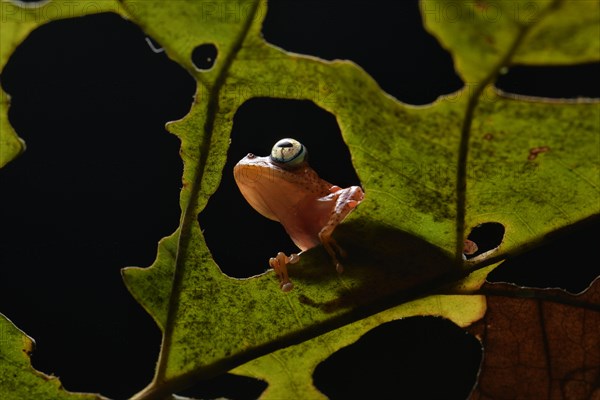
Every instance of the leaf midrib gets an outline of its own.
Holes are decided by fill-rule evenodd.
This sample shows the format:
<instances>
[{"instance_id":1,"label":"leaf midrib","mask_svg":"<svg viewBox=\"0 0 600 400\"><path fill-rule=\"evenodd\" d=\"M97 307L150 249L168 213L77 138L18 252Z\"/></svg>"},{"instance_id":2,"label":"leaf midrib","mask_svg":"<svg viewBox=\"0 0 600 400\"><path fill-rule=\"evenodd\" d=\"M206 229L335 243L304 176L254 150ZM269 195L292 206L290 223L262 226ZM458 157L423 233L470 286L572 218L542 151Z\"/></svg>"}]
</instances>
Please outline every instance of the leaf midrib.
<instances>
[{"instance_id":1,"label":"leaf midrib","mask_svg":"<svg viewBox=\"0 0 600 400\"><path fill-rule=\"evenodd\" d=\"M170 295L166 321L159 359L153 384L165 381L175 322L179 306L180 296L189 245L191 237L191 225L196 222L197 208L201 185L206 167L214 129L215 119L219 109L218 105L219 93L224 84L231 65L246 38L255 18L260 0L255 0L246 20L229 53L225 59L213 86L209 90L206 121L204 125L204 133L199 149L198 167L194 169L195 173L189 189L190 195L183 211L178 239L172 288Z\"/></svg>"},{"instance_id":2,"label":"leaf midrib","mask_svg":"<svg viewBox=\"0 0 600 400\"><path fill-rule=\"evenodd\" d=\"M529 31L533 27L549 13L559 8L565 0L555 0L539 13L539 17L533 22L529 24L519 25L519 30L510 47L506 53L484 79L476 85L475 89L469 97L461 130L458 159L456 186L456 227L455 262L457 266L464 266L463 251L466 227L465 225L466 215L467 175L468 156L471 128L475 112L481 96L484 90L495 81L502 68L508 65Z\"/></svg>"}]
</instances>

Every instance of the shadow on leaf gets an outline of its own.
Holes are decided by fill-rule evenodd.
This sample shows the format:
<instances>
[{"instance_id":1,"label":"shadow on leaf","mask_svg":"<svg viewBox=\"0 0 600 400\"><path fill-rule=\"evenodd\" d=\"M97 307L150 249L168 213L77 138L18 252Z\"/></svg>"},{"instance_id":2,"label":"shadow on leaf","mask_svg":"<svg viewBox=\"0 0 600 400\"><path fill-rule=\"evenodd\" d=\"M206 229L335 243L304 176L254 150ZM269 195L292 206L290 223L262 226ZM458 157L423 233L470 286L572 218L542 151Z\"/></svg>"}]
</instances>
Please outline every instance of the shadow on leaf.
<instances>
[{"instance_id":1,"label":"shadow on leaf","mask_svg":"<svg viewBox=\"0 0 600 400\"><path fill-rule=\"evenodd\" d=\"M437 287L441 283L461 273L454 267L452 257L435 246L422 239L399 230L362 218L357 218L338 227L335 236L341 246L347 253L347 257L343 260L344 272L338 275L330 258L321 246L310 250L303 254L299 263L290 267L290 275L296 284L296 290L300 291L299 300L304 304L319 308L326 312L333 312L340 309L382 305L392 301L396 302L404 298L408 299ZM312 295L315 285L320 293L317 297ZM334 297L327 297L322 294L324 290L331 293Z\"/></svg>"}]
</instances>

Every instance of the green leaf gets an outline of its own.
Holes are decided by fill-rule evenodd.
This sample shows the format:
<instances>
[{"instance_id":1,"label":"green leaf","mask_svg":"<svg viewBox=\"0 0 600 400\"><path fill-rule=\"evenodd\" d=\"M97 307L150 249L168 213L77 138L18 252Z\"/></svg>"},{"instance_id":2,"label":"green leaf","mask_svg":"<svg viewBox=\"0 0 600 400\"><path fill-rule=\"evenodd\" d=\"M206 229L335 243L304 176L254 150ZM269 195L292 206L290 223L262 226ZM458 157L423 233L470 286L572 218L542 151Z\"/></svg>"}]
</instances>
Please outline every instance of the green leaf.
<instances>
[{"instance_id":1,"label":"green leaf","mask_svg":"<svg viewBox=\"0 0 600 400\"><path fill-rule=\"evenodd\" d=\"M372 138L385 147L385 132L369 137L358 135L370 121L357 117L359 109L368 109L373 101L380 106L381 123L377 125L398 134L396 158L399 154L415 154L410 145L420 147L426 153L411 160L437 159L440 152L452 156L442 143L455 140L439 128L452 112L453 103L447 102L434 109L425 111L400 105L384 93L367 74L350 62L327 63L311 58L290 55L265 43L259 35L259 22L250 15L247 23L253 22L243 37L220 37L209 27L204 28L202 37L190 42L186 57L177 53L172 58L188 60L194 45L209 42L226 49L236 47L222 42L227 39L245 41L226 71L220 62L226 64L229 54L219 54L215 71L200 79L197 99L209 98L204 102L196 102L188 116L181 121L169 125L169 129L181 138L184 163L184 187L181 198L183 212L180 232L161 243L157 262L148 269L125 269L124 276L127 287L152 315L164 331L163 348L155 380L148 393L196 376L210 376L247 359L304 338L310 337L360 317L353 309L359 306L384 307L376 304L391 295L406 297L422 285L456 272L448 253L397 229L401 224L397 211L398 201L387 188L378 189L387 184L377 160L372 172L372 157L361 142ZM212 260L196 221L196 216L218 185L235 111L249 97L239 96L234 88L252 83L253 91L247 92L250 97L259 96L272 85L289 88L300 78L305 86L315 88L313 101L337 115L351 151L355 150L356 166L364 159L365 170L358 170L371 199L350 225L346 225L348 247L357 249L348 262L348 272L339 278L328 259L319 248L306 255L293 274L298 288L283 299L271 273L247 280L234 280L223 275ZM426 200L434 201L434 206L420 206L416 211L408 204L403 207L417 217L405 230L425 231L437 243L452 242L452 214L432 183L426 190L414 184L406 186L414 193L427 193L419 198L398 188L397 193L414 205L424 204ZM138 7L136 17L169 53L178 51L169 43L180 36L192 34L184 28L200 17L192 10L183 16L169 10L173 4L148 4L148 10ZM396 126L415 126L419 124L432 136L425 145L412 129L398 133ZM164 7L168 20L179 18L179 24L149 23ZM157 290L157 284L164 288L165 277L174 275L173 290ZM439 183L450 196L453 187L440 179ZM318 97L321 92L333 92L333 96ZM244 27L241 20L238 30L243 33ZM446 232L436 226L447 225ZM283 306L274 308L273 300ZM172 32L178 26L182 32Z\"/></svg>"},{"instance_id":2,"label":"green leaf","mask_svg":"<svg viewBox=\"0 0 600 400\"><path fill-rule=\"evenodd\" d=\"M550 232L600 212L597 199L600 185L598 144L600 106L592 102L553 102L541 99L525 99L498 93L491 85L502 69L515 63L542 64L598 60L598 4L586 5L587 18L576 19L575 2L461 2L422 1L421 6L427 28L449 49L466 84L462 90L423 107L408 106L387 95L367 73L350 61L327 61L286 52L265 42L260 32L267 2L254 0L234 2L226 12L207 8L207 2L124 1L107 3L110 9L132 20L161 45L169 56L186 69L198 82L195 100L188 116L167 126L181 141L181 155L184 165L180 225L176 232L160 241L156 261L148 268L125 268L122 275L130 292L156 321L164 336L154 381L136 398L162 398L202 377L214 376L256 358L256 363L240 367L240 372L263 377L274 369L279 356L258 357L293 344L304 343L289 348L291 379L279 374L271 377L273 397L292 384L311 390L309 370L341 345L348 344L379 323L409 315L443 315L463 326L484 313L484 299L480 296L427 296L446 284L469 276L466 282L481 282L488 269L481 268L542 238ZM219 185L225 163L234 114L247 99L272 95L280 98L307 99L335 115L367 198L335 235L349 253L346 272L338 276L322 248L311 249L290 272L297 288L283 295L270 272L246 280L226 277L213 260L196 218ZM506 227L505 239L493 258L489 254L464 264L461 256L466 229L487 221L499 222ZM54 17L30 20L13 16L33 11L10 3L10 23L2 26L2 43L12 45L2 56L2 67L11 51L32 29ZM194 68L191 55L197 45L214 44L219 51L213 68L205 72ZM9 143L5 164L21 150L13 130L5 130L7 103L3 101L0 144ZM431 8L451 6L473 15L455 20L429 17ZM531 3L534 7L530 18L509 17L511 9ZM552 30L563 43L550 48L544 34ZM486 21L491 6L502 12L497 21ZM69 2L50 1L42 7L66 7ZM296 359L308 353L307 346L314 346L304 365ZM102 11L84 7L71 15Z\"/></svg>"},{"instance_id":3,"label":"green leaf","mask_svg":"<svg viewBox=\"0 0 600 400\"><path fill-rule=\"evenodd\" d=\"M100 395L90 394L70 393L63 389L58 377L46 375L34 369L30 362L30 356L34 349L35 345L34 341L19 329L1 313L0 315L0 397L4 400L39 399L74 400L97 400L106 399Z\"/></svg>"},{"instance_id":4,"label":"green leaf","mask_svg":"<svg viewBox=\"0 0 600 400\"><path fill-rule=\"evenodd\" d=\"M501 222L506 229L505 240L499 250L499 257L541 240L545 234L583 219L599 211L598 195L600 186L600 170L598 149L600 149L600 107L598 103L538 101L503 98L489 90L479 105L471 134L467 184L467 226L472 227L484 222L492 221Z\"/></svg>"},{"instance_id":5,"label":"green leaf","mask_svg":"<svg viewBox=\"0 0 600 400\"><path fill-rule=\"evenodd\" d=\"M489 85L493 84L497 76L509 66L519 62L533 64L570 64L600 60L600 36L596 34L600 28L597 18L592 17L600 14L600 7L597 2L556 0L525 1L475 2L466 1L448 2L437 0L423 0L420 4L425 26L452 54L457 72L461 75L466 85L463 92L468 98L461 130L457 169L456 202L456 252L457 259L465 233L467 220L467 190L471 191L468 175L469 168L478 169L488 160L479 161L477 157L469 156L473 126L483 119L476 114L486 110L477 109L482 96L490 92ZM548 40L540 34L555 28L564 35L557 38L560 44ZM540 215L535 210L532 216L519 210L520 216L525 224ZM518 165L508 166L511 178L523 176ZM592 143L597 140L596 117L591 132ZM587 215L598 212L598 206L583 211ZM597 101L588 114L598 114ZM539 238L539 233L530 228L533 240ZM591 192L597 191L597 181L593 179ZM584 136L590 139L590 130L584 127ZM493 158L494 162L505 163L503 158ZM586 47L583 51L572 52L573 48ZM533 117L540 112L530 108ZM595 160L591 170L598 170ZM538 145L539 148L550 148L546 145ZM572 151L578 158L580 151ZM492 94L487 97L493 100L496 96ZM519 117L530 117L519 112ZM535 99L536 102L542 103L543 99ZM572 172L578 174L575 167ZM576 150L583 150L583 145Z\"/></svg>"},{"instance_id":6,"label":"green leaf","mask_svg":"<svg viewBox=\"0 0 600 400\"><path fill-rule=\"evenodd\" d=\"M25 150L25 142L17 136L8 119L9 97L1 88L0 90L0 168L2 167L12 160Z\"/></svg>"},{"instance_id":7,"label":"green leaf","mask_svg":"<svg viewBox=\"0 0 600 400\"><path fill-rule=\"evenodd\" d=\"M600 12L597 2L593 0L520 0L480 1L460 0L451 2L443 0L422 0L420 4L425 26L453 56L456 69L466 83L471 85L483 82L502 68L517 64L540 65L571 64L598 61L600 56L600 30L598 23Z\"/></svg>"},{"instance_id":8,"label":"green leaf","mask_svg":"<svg viewBox=\"0 0 600 400\"><path fill-rule=\"evenodd\" d=\"M465 274L453 261L461 255L463 229L493 218L507 227L506 240L498 257L548 233L599 211L594 199L598 191L593 143L596 139L598 104L554 105L540 100L530 104L518 99L504 99L491 90L471 92L468 87L427 107L414 107L401 104L383 92L374 80L355 64L345 61L329 62L288 53L267 44L260 35L260 17L264 14L263 3L242 3L238 19L231 19L221 32L222 22L218 18L203 20L202 29L188 28L205 14L192 3L147 3L138 6L133 18L155 38L173 59L178 60L196 77L199 85L191 112L183 119L167 126L181 139L184 164L181 229L160 243L157 261L148 269L128 268L122 273L130 291L155 319L165 334L155 380L139 397L158 397L201 376L208 377L283 346L303 341L431 290L443 282ZM297 288L287 296L279 292L271 273L244 280L230 279L221 273L207 248L195 218L219 185L234 114L246 99L272 95L272 88L296 88L298 82L312 90L281 90L280 98L309 99L336 116L367 196L365 202L336 233L343 246L352 249L344 275L337 276L322 249L311 250L291 272ZM189 60L194 46L211 42L221 49L213 71L197 72ZM541 215L525 187L545 188L548 204ZM585 140L571 140L555 130L557 120L566 126L571 116L582 122L571 128L571 134ZM556 217L557 198L568 196L577 209ZM544 145L553 150L529 160L531 148ZM499 65L482 66L485 76L496 76ZM519 35L508 36L509 49L518 47ZM514 206L523 203L527 204L515 215ZM539 129L531 129L531 120L541 123ZM474 112L482 93L487 98ZM546 181L557 173L560 180ZM469 191L460 190L462 180ZM186 4L186 14L178 12ZM487 145L487 151L474 151ZM463 219L456 207L464 210Z\"/></svg>"},{"instance_id":9,"label":"green leaf","mask_svg":"<svg viewBox=\"0 0 600 400\"><path fill-rule=\"evenodd\" d=\"M438 294L418 299L378 313L356 322L347 325L300 344L288 347L256 359L232 370L231 372L267 381L269 385L267 389L261 396L263 400L285 398L306 399L327 398L314 387L312 375L317 365L338 350L353 343L370 330L386 322L418 315L431 315L447 318L461 327L466 327L482 318L486 310L486 305L482 295ZM486 275L497 266L493 265L473 273L467 278L457 282L451 290L458 292L478 290L484 282Z\"/></svg>"}]
</instances>

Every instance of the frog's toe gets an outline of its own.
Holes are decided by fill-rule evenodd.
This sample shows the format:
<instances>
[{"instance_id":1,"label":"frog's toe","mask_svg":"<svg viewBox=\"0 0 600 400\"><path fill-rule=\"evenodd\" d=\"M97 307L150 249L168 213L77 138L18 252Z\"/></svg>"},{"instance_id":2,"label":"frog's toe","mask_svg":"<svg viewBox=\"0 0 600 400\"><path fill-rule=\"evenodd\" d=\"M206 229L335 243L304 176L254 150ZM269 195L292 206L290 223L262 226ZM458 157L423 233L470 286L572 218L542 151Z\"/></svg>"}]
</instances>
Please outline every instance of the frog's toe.
<instances>
[{"instance_id":1,"label":"frog's toe","mask_svg":"<svg viewBox=\"0 0 600 400\"><path fill-rule=\"evenodd\" d=\"M354 209L359 203L359 201L355 200L349 200L347 204L347 205L350 209Z\"/></svg>"},{"instance_id":2,"label":"frog's toe","mask_svg":"<svg viewBox=\"0 0 600 400\"><path fill-rule=\"evenodd\" d=\"M286 256L283 252L279 252L276 257L269 258L269 263L270 267L274 270L279 280L281 290L285 292L292 291L293 285L289 278L287 268L287 264L291 264L296 263L299 259L299 254L291 254L290 257Z\"/></svg>"},{"instance_id":3,"label":"frog's toe","mask_svg":"<svg viewBox=\"0 0 600 400\"><path fill-rule=\"evenodd\" d=\"M269 260L269 265L275 272L279 274L280 268L279 262L277 258L273 257L272 256Z\"/></svg>"},{"instance_id":4,"label":"frog's toe","mask_svg":"<svg viewBox=\"0 0 600 400\"><path fill-rule=\"evenodd\" d=\"M323 230L319 233L319 237L323 246L330 256L337 271L341 273L343 272L343 268L337 257L338 253L342 257L346 257L346 253L337 243L331 236L332 230L327 231Z\"/></svg>"},{"instance_id":5,"label":"frog's toe","mask_svg":"<svg viewBox=\"0 0 600 400\"><path fill-rule=\"evenodd\" d=\"M337 242L333 237L332 237L331 236L329 240L331 245L337 253L338 254L343 258L345 258L347 257L347 253Z\"/></svg>"}]
</instances>

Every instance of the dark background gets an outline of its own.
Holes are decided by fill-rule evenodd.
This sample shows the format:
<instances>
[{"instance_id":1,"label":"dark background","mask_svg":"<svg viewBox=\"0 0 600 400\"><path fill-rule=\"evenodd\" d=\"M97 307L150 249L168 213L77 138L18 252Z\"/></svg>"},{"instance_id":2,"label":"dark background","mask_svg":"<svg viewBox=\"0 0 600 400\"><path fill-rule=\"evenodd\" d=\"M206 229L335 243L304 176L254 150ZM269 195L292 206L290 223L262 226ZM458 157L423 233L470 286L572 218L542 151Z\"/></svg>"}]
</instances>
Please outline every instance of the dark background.
<instances>
[{"instance_id":1,"label":"dark background","mask_svg":"<svg viewBox=\"0 0 600 400\"><path fill-rule=\"evenodd\" d=\"M59 376L67 390L97 392L118 399L129 397L151 381L159 350L160 334L154 323L129 294L119 277L122 266L149 266L154 260L158 240L177 229L182 166L178 153L178 139L164 130L165 122L183 117L189 109L196 84L190 75L163 54L152 52L139 28L111 13L55 22L35 30L15 52L0 77L2 86L12 97L9 119L29 148L0 172L0 311L38 342L32 361L36 369ZM291 51L332 59L351 59L371 74L388 93L409 104L427 104L440 95L455 91L463 84L453 70L451 58L423 28L416 1L348 1L344 2L278 1L270 5L262 33L268 41ZM330 181L343 186L357 182L334 117L309 102L255 99L242 106L236 116L223 184L199 218L210 248L222 269L231 276L249 276L266 270L265 260L278 250L294 248L280 226L263 218L247 206L232 183L231 168L245 153L267 154L276 138L294 136L308 145L312 166ZM481 355L478 342L447 321L434 318L413 318L383 325L321 364L314 375L317 386L332 398L363 397L398 397L419 389L421 397L465 398L473 384ZM598 219L556 238L553 243L506 262L491 278L536 286L559 286L575 292L583 290L598 273L591 247L598 236ZM555 97L600 96L597 80L599 64L574 67L514 68L498 82L503 89L523 94ZM186 394L207 398L225 396L237 399L256 398L266 385L262 382L226 374L187 390ZM334 161L327 154L339 154Z\"/></svg>"}]
</instances>

